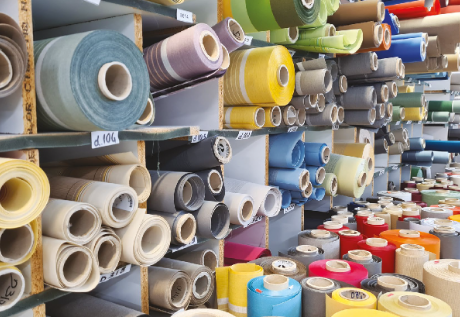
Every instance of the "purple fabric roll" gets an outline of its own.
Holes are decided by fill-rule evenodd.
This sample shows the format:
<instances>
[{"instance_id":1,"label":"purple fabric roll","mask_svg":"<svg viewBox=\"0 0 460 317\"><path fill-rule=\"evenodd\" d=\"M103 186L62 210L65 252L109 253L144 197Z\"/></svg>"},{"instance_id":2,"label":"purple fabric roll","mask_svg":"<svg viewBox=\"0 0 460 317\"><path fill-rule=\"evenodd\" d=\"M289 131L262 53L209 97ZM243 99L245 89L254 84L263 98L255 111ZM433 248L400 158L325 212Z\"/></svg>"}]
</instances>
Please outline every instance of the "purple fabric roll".
<instances>
[{"instance_id":1,"label":"purple fabric roll","mask_svg":"<svg viewBox=\"0 0 460 317\"><path fill-rule=\"evenodd\" d=\"M152 91L160 90L166 88L194 79L217 70L222 65L223 57L221 44L217 35L212 28L202 22L176 34L162 41L144 49L144 59L149 70L150 84Z\"/></svg>"},{"instance_id":2,"label":"purple fabric roll","mask_svg":"<svg viewBox=\"0 0 460 317\"><path fill-rule=\"evenodd\" d=\"M229 53L243 46L245 34L241 26L235 19L227 17L222 21L212 27L214 31L215 31L221 42L227 49Z\"/></svg>"}]
</instances>

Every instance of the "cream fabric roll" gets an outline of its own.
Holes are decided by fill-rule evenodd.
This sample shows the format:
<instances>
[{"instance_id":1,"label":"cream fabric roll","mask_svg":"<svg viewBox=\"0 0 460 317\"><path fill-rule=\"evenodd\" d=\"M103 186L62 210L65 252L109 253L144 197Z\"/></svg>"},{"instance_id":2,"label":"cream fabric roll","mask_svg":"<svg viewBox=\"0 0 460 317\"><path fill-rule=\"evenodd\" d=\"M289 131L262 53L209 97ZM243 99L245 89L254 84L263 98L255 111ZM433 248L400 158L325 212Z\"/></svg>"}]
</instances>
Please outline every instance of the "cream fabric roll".
<instances>
[{"instance_id":1,"label":"cream fabric roll","mask_svg":"<svg viewBox=\"0 0 460 317\"><path fill-rule=\"evenodd\" d=\"M4 229L0 229L0 268L10 265L19 265L29 260L35 251L38 239L38 229L37 222L34 220L29 224L16 228Z\"/></svg>"},{"instance_id":2,"label":"cream fabric roll","mask_svg":"<svg viewBox=\"0 0 460 317\"><path fill-rule=\"evenodd\" d=\"M97 208L88 203L76 202L67 200L55 199L50 199L42 214L42 231L44 235L58 239L65 240L76 244L83 245L88 243L97 235L101 228L102 220Z\"/></svg>"},{"instance_id":3,"label":"cream fabric roll","mask_svg":"<svg viewBox=\"0 0 460 317\"><path fill-rule=\"evenodd\" d=\"M24 276L20 270L13 266L7 266L0 268L0 280L4 281L0 287L1 294L5 294L0 302L0 311L6 310L12 307L20 300L21 300L24 293L26 284ZM6 296L7 300L4 299Z\"/></svg>"},{"instance_id":4,"label":"cream fabric roll","mask_svg":"<svg viewBox=\"0 0 460 317\"><path fill-rule=\"evenodd\" d=\"M186 244L190 243L195 236L196 232L196 221L193 215L189 213L182 212L177 212L173 214L169 213L166 213L149 211L148 213L155 215L160 216L166 220L171 230L171 243L177 245Z\"/></svg>"},{"instance_id":5,"label":"cream fabric roll","mask_svg":"<svg viewBox=\"0 0 460 317\"><path fill-rule=\"evenodd\" d=\"M229 230L230 222L230 214L228 209L226 205L222 203L215 202L205 201L202 207L197 211L194 214L197 224L197 231L196 235L200 237L211 239L218 239L216 240L224 239L227 235Z\"/></svg>"},{"instance_id":6,"label":"cream fabric roll","mask_svg":"<svg viewBox=\"0 0 460 317\"><path fill-rule=\"evenodd\" d=\"M148 277L149 275L149 299L150 305L154 308L160 308L169 310L172 312L185 308L189 305L192 293L192 281L188 275L183 271L175 269L163 267L151 266L149 269Z\"/></svg>"},{"instance_id":7,"label":"cream fabric roll","mask_svg":"<svg viewBox=\"0 0 460 317\"><path fill-rule=\"evenodd\" d=\"M395 142L393 145L389 146L389 151L388 151L390 155L398 155L403 153L404 151L403 147L403 143L401 142Z\"/></svg>"},{"instance_id":8,"label":"cream fabric roll","mask_svg":"<svg viewBox=\"0 0 460 317\"><path fill-rule=\"evenodd\" d=\"M93 181L67 177L56 176L50 178L51 198L63 199L73 201L89 203L97 208L102 218L102 223L110 227L119 228L126 226L133 218L138 205L137 193L131 188L123 185Z\"/></svg>"},{"instance_id":9,"label":"cream fabric roll","mask_svg":"<svg viewBox=\"0 0 460 317\"><path fill-rule=\"evenodd\" d=\"M254 206L254 201L252 197L248 195L244 194L236 193L226 193L224 198L224 202L227 206L229 210L230 214L230 223L244 226L250 223L257 212L257 210Z\"/></svg>"},{"instance_id":10,"label":"cream fabric roll","mask_svg":"<svg viewBox=\"0 0 460 317\"><path fill-rule=\"evenodd\" d=\"M155 264L165 255L169 248L171 241L171 231L168 224L165 219L159 216L146 214L146 209L138 208L132 221L128 226L114 231L121 238L122 244L122 251L121 260L125 262L143 266L147 266Z\"/></svg>"},{"instance_id":11,"label":"cream fabric roll","mask_svg":"<svg viewBox=\"0 0 460 317\"><path fill-rule=\"evenodd\" d=\"M436 254L426 251L424 247L422 246L411 244L402 244L401 247L396 250L395 267L395 273L396 273L412 277L421 281L423 281L423 266L425 262L436 259Z\"/></svg>"},{"instance_id":12,"label":"cream fabric roll","mask_svg":"<svg viewBox=\"0 0 460 317\"><path fill-rule=\"evenodd\" d=\"M92 240L88 244L84 245L91 250L97 259L99 265L99 269L102 274L113 272L117 267L121 259L122 245L120 237L117 236L112 228L103 226Z\"/></svg>"},{"instance_id":13,"label":"cream fabric roll","mask_svg":"<svg viewBox=\"0 0 460 317\"><path fill-rule=\"evenodd\" d=\"M209 250L194 251L186 253L178 257L177 256L177 260L183 261L206 266L207 267L214 271L215 269L218 265L218 259L216 254L213 250L207 249Z\"/></svg>"},{"instance_id":14,"label":"cream fabric roll","mask_svg":"<svg viewBox=\"0 0 460 317\"><path fill-rule=\"evenodd\" d=\"M88 292L94 289L99 283L100 274L97 261L92 252L86 247L77 245L61 240L44 236L42 241L43 243L43 271L45 283L53 287L64 291L75 292Z\"/></svg>"}]
</instances>

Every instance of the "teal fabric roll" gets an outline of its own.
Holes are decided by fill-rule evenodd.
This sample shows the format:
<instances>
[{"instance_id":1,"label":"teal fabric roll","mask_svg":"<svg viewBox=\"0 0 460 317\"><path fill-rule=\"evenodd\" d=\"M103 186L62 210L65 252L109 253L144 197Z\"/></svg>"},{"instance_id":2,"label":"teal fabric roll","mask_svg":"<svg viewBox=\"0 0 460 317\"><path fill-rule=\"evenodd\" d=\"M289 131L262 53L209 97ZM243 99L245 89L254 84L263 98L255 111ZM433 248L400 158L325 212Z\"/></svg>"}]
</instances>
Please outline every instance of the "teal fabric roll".
<instances>
[{"instance_id":1,"label":"teal fabric roll","mask_svg":"<svg viewBox=\"0 0 460 317\"><path fill-rule=\"evenodd\" d=\"M38 129L48 131L98 131L102 130L115 131L124 130L136 123L143 113L149 96L149 82L148 71L141 52L131 40L117 32L106 30L98 30L35 42L34 47L36 74L37 106ZM125 65L131 77L132 89L126 98L118 101L109 99L103 95L98 85L98 75L102 66L113 62L118 62Z\"/></svg>"}]
</instances>

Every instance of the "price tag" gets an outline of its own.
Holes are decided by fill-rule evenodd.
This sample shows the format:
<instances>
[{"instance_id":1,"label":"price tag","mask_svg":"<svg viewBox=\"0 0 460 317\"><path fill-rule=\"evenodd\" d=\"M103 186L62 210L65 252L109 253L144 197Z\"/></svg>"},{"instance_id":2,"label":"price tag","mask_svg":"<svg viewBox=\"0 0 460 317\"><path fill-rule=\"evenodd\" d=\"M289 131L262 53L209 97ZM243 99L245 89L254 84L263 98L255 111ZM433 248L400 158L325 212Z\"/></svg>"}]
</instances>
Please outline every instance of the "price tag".
<instances>
[{"instance_id":1,"label":"price tag","mask_svg":"<svg viewBox=\"0 0 460 317\"><path fill-rule=\"evenodd\" d=\"M244 228L246 228L252 225L261 221L262 221L263 217L263 216L258 215L260 216L255 216L253 219L248 225L244 226Z\"/></svg>"},{"instance_id":2,"label":"price tag","mask_svg":"<svg viewBox=\"0 0 460 317\"><path fill-rule=\"evenodd\" d=\"M291 126L293 127L289 127L287 132L290 132L288 133L292 132L296 132L298 130L298 126Z\"/></svg>"},{"instance_id":3,"label":"price tag","mask_svg":"<svg viewBox=\"0 0 460 317\"><path fill-rule=\"evenodd\" d=\"M177 248L172 249L171 252L173 252L173 253L184 249L197 244L197 237L195 236L189 244L184 245Z\"/></svg>"},{"instance_id":4,"label":"price tag","mask_svg":"<svg viewBox=\"0 0 460 317\"><path fill-rule=\"evenodd\" d=\"M120 143L118 135L118 131L93 131L95 132L91 132L91 144L93 149L118 144Z\"/></svg>"},{"instance_id":5,"label":"price tag","mask_svg":"<svg viewBox=\"0 0 460 317\"><path fill-rule=\"evenodd\" d=\"M192 138L191 144L192 143L197 143L207 138L208 136L208 131L200 131L198 135L194 135Z\"/></svg>"},{"instance_id":6,"label":"price tag","mask_svg":"<svg viewBox=\"0 0 460 317\"><path fill-rule=\"evenodd\" d=\"M287 51L290 53L291 57L293 57L295 55L296 51L290 50Z\"/></svg>"},{"instance_id":7,"label":"price tag","mask_svg":"<svg viewBox=\"0 0 460 317\"><path fill-rule=\"evenodd\" d=\"M407 124L412 124L412 121L407 121Z\"/></svg>"},{"instance_id":8,"label":"price tag","mask_svg":"<svg viewBox=\"0 0 460 317\"><path fill-rule=\"evenodd\" d=\"M90 3L94 5L99 6L99 5L101 1L102 0L83 0L86 2Z\"/></svg>"},{"instance_id":9,"label":"price tag","mask_svg":"<svg viewBox=\"0 0 460 317\"><path fill-rule=\"evenodd\" d=\"M244 131L239 131L239 133L236 139L237 140L242 140L249 139L251 137L252 133L252 131L250 130L246 131L242 130Z\"/></svg>"},{"instance_id":10,"label":"price tag","mask_svg":"<svg viewBox=\"0 0 460 317\"><path fill-rule=\"evenodd\" d=\"M401 121L398 121L394 124L396 125L400 125L401 123Z\"/></svg>"},{"instance_id":11,"label":"price tag","mask_svg":"<svg viewBox=\"0 0 460 317\"><path fill-rule=\"evenodd\" d=\"M382 176L385 172L385 170L381 170L380 169L379 174L378 176Z\"/></svg>"},{"instance_id":12,"label":"price tag","mask_svg":"<svg viewBox=\"0 0 460 317\"><path fill-rule=\"evenodd\" d=\"M193 18L193 14L192 12L180 9L177 9L177 20L180 21L188 23L194 23Z\"/></svg>"},{"instance_id":13,"label":"price tag","mask_svg":"<svg viewBox=\"0 0 460 317\"><path fill-rule=\"evenodd\" d=\"M319 58L325 58L325 54L318 54Z\"/></svg>"},{"instance_id":14,"label":"price tag","mask_svg":"<svg viewBox=\"0 0 460 317\"><path fill-rule=\"evenodd\" d=\"M334 131L339 130L339 124L338 123L334 123L332 126L332 130L336 130Z\"/></svg>"},{"instance_id":15,"label":"price tag","mask_svg":"<svg viewBox=\"0 0 460 317\"><path fill-rule=\"evenodd\" d=\"M249 46L252 44L253 37L248 35L245 35L243 44Z\"/></svg>"},{"instance_id":16,"label":"price tag","mask_svg":"<svg viewBox=\"0 0 460 317\"><path fill-rule=\"evenodd\" d=\"M283 209L285 215L286 214L290 212L290 211L294 210L295 206L295 204L292 204L286 208Z\"/></svg>"},{"instance_id":17,"label":"price tag","mask_svg":"<svg viewBox=\"0 0 460 317\"><path fill-rule=\"evenodd\" d=\"M100 275L100 282L98 283L102 283L114 278L118 277L129 272L130 272L131 267L131 263L127 265L122 267L110 273Z\"/></svg>"}]
</instances>

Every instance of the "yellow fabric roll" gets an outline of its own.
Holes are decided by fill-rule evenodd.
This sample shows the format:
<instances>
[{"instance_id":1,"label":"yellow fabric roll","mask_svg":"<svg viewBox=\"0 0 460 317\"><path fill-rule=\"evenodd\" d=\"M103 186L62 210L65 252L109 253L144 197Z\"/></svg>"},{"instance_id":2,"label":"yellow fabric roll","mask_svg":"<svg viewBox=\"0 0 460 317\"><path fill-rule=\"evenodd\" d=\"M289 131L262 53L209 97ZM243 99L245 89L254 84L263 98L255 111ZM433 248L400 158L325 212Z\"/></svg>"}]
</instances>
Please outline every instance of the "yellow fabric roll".
<instances>
[{"instance_id":1,"label":"yellow fabric roll","mask_svg":"<svg viewBox=\"0 0 460 317\"><path fill-rule=\"evenodd\" d=\"M374 149L372 145L367 143L334 143L334 153L337 154L366 159L370 159L368 169L365 170L369 172L366 179L366 184L367 186L371 184L373 179L374 171L375 166Z\"/></svg>"},{"instance_id":2,"label":"yellow fabric roll","mask_svg":"<svg viewBox=\"0 0 460 317\"><path fill-rule=\"evenodd\" d=\"M398 88L398 92L401 93L411 93L415 91L415 86L409 86L403 85L405 86L399 86Z\"/></svg>"},{"instance_id":3,"label":"yellow fabric roll","mask_svg":"<svg viewBox=\"0 0 460 317\"><path fill-rule=\"evenodd\" d=\"M315 187L321 187L325 189L326 191L326 195L334 197L337 196L337 178L335 174L330 173L326 173L326 175L322 184Z\"/></svg>"},{"instance_id":4,"label":"yellow fabric roll","mask_svg":"<svg viewBox=\"0 0 460 317\"><path fill-rule=\"evenodd\" d=\"M224 77L224 103L226 106L237 105L257 105L265 107L276 106L283 106L288 104L292 98L295 85L295 73L293 61L291 56L286 48L282 46L274 46L244 50L240 50L230 53L231 63Z\"/></svg>"},{"instance_id":5,"label":"yellow fabric roll","mask_svg":"<svg viewBox=\"0 0 460 317\"><path fill-rule=\"evenodd\" d=\"M452 317L452 310L449 305L441 300L431 296L419 293L409 292L388 292L380 296L378 302L378 310L392 313L401 317L413 317L417 316L434 317Z\"/></svg>"},{"instance_id":6,"label":"yellow fabric roll","mask_svg":"<svg viewBox=\"0 0 460 317\"><path fill-rule=\"evenodd\" d=\"M50 195L50 188L48 179L45 173L36 165L27 161L16 159L0 158L0 228L14 228L23 226L29 223L40 215L47 203Z\"/></svg>"},{"instance_id":7,"label":"yellow fabric roll","mask_svg":"<svg viewBox=\"0 0 460 317\"><path fill-rule=\"evenodd\" d=\"M344 310L333 315L333 317L397 317L397 315L372 309L361 309L357 308L355 309L350 309Z\"/></svg>"},{"instance_id":8,"label":"yellow fabric roll","mask_svg":"<svg viewBox=\"0 0 460 317\"><path fill-rule=\"evenodd\" d=\"M354 308L363 308L376 309L376 305L377 301L376 297L371 293L365 290L360 289L356 288L341 288L334 291L331 296L326 295L326 317L332 317L336 313L347 309Z\"/></svg>"},{"instance_id":9,"label":"yellow fabric roll","mask_svg":"<svg viewBox=\"0 0 460 317\"><path fill-rule=\"evenodd\" d=\"M35 220L28 224L17 228L5 229L0 229L0 236L1 240L0 249L0 268L7 267L13 265L18 265L23 263L30 259L36 249L38 234L38 228L37 221Z\"/></svg>"},{"instance_id":10,"label":"yellow fabric roll","mask_svg":"<svg viewBox=\"0 0 460 317\"><path fill-rule=\"evenodd\" d=\"M424 108L414 107L416 108L409 108L405 107L405 119L402 121L419 121L423 120L424 114Z\"/></svg>"},{"instance_id":11,"label":"yellow fabric roll","mask_svg":"<svg viewBox=\"0 0 460 317\"><path fill-rule=\"evenodd\" d=\"M225 128L234 129L247 129L252 130L261 128L265 124L266 120L266 112L263 108L256 106L250 106L248 107L225 107L224 122Z\"/></svg>"},{"instance_id":12,"label":"yellow fabric roll","mask_svg":"<svg viewBox=\"0 0 460 317\"><path fill-rule=\"evenodd\" d=\"M262 267L253 263L242 263L240 264L236 264L229 267L216 267L216 273L217 303L220 310L228 311L235 316L240 317L247 317L247 283L253 278L264 275Z\"/></svg>"},{"instance_id":13,"label":"yellow fabric roll","mask_svg":"<svg viewBox=\"0 0 460 317\"><path fill-rule=\"evenodd\" d=\"M365 160L358 158L335 154L331 154L329 162L326 164L325 168L326 172L335 174L337 178L338 187L337 194L357 198L361 197L365 189L367 174L365 171Z\"/></svg>"},{"instance_id":14,"label":"yellow fabric roll","mask_svg":"<svg viewBox=\"0 0 460 317\"><path fill-rule=\"evenodd\" d=\"M277 106L275 107L271 107L263 108L265 111L265 122L263 126L264 127L276 127L280 126L282 118L281 109L281 108Z\"/></svg>"}]
</instances>

